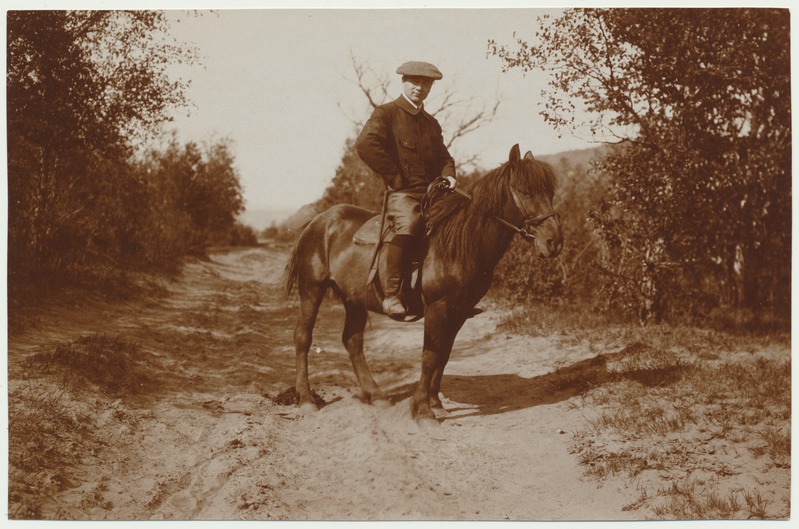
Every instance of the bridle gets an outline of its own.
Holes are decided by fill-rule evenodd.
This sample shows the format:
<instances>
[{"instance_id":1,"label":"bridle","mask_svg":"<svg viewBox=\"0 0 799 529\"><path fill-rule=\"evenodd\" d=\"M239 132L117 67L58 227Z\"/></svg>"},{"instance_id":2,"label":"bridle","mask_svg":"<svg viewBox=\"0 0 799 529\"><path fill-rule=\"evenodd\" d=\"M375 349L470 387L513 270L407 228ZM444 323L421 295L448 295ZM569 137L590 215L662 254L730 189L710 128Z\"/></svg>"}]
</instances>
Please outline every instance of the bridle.
<instances>
[{"instance_id":1,"label":"bridle","mask_svg":"<svg viewBox=\"0 0 799 529\"><path fill-rule=\"evenodd\" d=\"M533 242L536 236L527 229L534 228L539 226L548 219L552 217L559 217L559 215L554 209L544 213L523 219L521 226L518 226L495 214L492 214L495 220L517 233L528 242ZM523 209L520 205L516 190L511 186L511 194L517 209L523 213ZM447 187L448 190L453 191L466 198L474 204L471 195L457 188L453 189Z\"/></svg>"},{"instance_id":2,"label":"bridle","mask_svg":"<svg viewBox=\"0 0 799 529\"><path fill-rule=\"evenodd\" d=\"M535 241L535 236L527 230L528 226L534 228L539 226L548 219L555 216L559 221L559 214L553 209L545 213L523 219L521 228L495 216L497 220L514 230L526 240L530 242ZM524 212L518 196L519 192L512 186L510 186L511 194L517 208L520 212Z\"/></svg>"}]
</instances>

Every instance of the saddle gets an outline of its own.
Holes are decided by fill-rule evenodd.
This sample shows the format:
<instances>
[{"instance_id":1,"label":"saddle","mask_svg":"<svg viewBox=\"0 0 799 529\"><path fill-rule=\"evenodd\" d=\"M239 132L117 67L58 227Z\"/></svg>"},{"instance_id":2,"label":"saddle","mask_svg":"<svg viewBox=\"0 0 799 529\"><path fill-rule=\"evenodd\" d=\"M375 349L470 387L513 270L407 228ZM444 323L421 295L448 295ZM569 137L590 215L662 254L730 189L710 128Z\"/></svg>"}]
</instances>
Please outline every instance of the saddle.
<instances>
[{"instance_id":1,"label":"saddle","mask_svg":"<svg viewBox=\"0 0 799 529\"><path fill-rule=\"evenodd\" d=\"M387 253L384 248L393 239L395 232L390 222L383 222L383 214L377 214L362 225L353 236L353 242L358 245L374 247L372 255L370 271L365 285L372 288L380 305L384 297L385 287L380 277L387 277L386 268ZM394 319L410 322L417 321L424 316L424 307L421 294L421 265L427 249L422 247L413 249L407 258L409 262L408 270L402 280L400 294L406 307L406 316Z\"/></svg>"},{"instance_id":2,"label":"saddle","mask_svg":"<svg viewBox=\"0 0 799 529\"><path fill-rule=\"evenodd\" d=\"M358 245L369 246L381 243L388 243L393 238L394 232L388 224L384 225L382 234L380 234L382 214L377 214L361 226L356 232L353 237L353 241Z\"/></svg>"}]
</instances>

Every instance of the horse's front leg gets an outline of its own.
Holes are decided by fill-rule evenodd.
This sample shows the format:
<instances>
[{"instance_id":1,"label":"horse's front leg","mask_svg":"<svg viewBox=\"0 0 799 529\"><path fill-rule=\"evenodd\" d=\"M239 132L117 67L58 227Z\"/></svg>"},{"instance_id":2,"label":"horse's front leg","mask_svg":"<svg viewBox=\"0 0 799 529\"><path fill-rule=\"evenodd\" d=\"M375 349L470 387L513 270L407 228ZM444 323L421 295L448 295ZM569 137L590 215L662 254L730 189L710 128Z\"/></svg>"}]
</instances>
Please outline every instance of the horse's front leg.
<instances>
[{"instance_id":1,"label":"horse's front leg","mask_svg":"<svg viewBox=\"0 0 799 529\"><path fill-rule=\"evenodd\" d=\"M444 410L444 408L440 398L441 386L444 371L450 357L455 337L465 322L465 318L453 319L451 323L447 325L448 332L451 338L438 356L438 361L433 372L429 394L429 400L431 408Z\"/></svg>"},{"instance_id":2,"label":"horse's front leg","mask_svg":"<svg viewBox=\"0 0 799 529\"><path fill-rule=\"evenodd\" d=\"M438 395L444 368L448 360L455 337L462 324L447 317L446 305L442 301L428 306L425 312L424 344L420 380L412 399L412 415L415 420L435 420L435 415L430 404L442 407Z\"/></svg>"},{"instance_id":3,"label":"horse's front leg","mask_svg":"<svg viewBox=\"0 0 799 529\"><path fill-rule=\"evenodd\" d=\"M447 358L440 359L436 369L434 370L429 393L429 400L431 408L434 409L444 410L444 407L440 397L441 389L441 382L443 377L443 373L449 358L449 351L445 357Z\"/></svg>"},{"instance_id":4,"label":"horse's front leg","mask_svg":"<svg viewBox=\"0 0 799 529\"><path fill-rule=\"evenodd\" d=\"M435 414L432 410L429 400L429 393L433 374L437 360L437 352L434 347L426 344L423 350L422 359L422 367L420 380L412 398L411 407L412 418L417 421L432 420L436 420Z\"/></svg>"}]
</instances>

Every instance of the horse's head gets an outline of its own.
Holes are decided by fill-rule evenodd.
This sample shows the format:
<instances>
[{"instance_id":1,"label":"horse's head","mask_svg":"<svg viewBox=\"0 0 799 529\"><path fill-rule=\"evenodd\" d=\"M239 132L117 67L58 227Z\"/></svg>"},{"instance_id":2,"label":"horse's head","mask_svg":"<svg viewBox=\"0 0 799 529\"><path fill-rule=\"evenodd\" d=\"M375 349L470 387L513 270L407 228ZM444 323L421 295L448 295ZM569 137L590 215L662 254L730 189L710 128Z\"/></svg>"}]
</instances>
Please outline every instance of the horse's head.
<instances>
[{"instance_id":1,"label":"horse's head","mask_svg":"<svg viewBox=\"0 0 799 529\"><path fill-rule=\"evenodd\" d=\"M511 173L509 186L512 199L506 203L507 215L514 217L525 231L521 234L529 240L533 241L540 257L556 257L563 248L563 238L560 219L552 204L556 187L556 181L553 170L548 164L536 160L529 150L522 159L518 143L511 150L509 156L509 165Z\"/></svg>"}]
</instances>

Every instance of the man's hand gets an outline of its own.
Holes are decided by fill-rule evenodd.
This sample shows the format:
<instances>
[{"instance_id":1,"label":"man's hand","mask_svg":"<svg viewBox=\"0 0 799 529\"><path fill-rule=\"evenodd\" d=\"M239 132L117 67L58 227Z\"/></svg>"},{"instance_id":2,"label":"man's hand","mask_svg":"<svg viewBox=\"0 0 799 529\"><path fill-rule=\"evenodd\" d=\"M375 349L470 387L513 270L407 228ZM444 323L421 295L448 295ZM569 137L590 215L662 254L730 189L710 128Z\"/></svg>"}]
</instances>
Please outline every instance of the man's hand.
<instances>
[{"instance_id":1,"label":"man's hand","mask_svg":"<svg viewBox=\"0 0 799 529\"><path fill-rule=\"evenodd\" d=\"M439 177L434 181L432 185L437 188L451 190L455 189L457 182L455 178L451 176L445 177Z\"/></svg>"}]
</instances>

